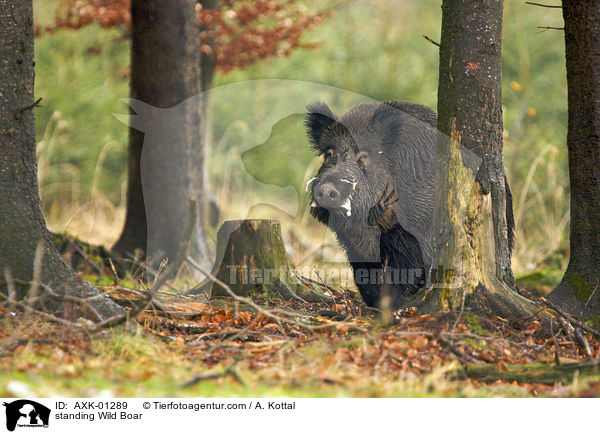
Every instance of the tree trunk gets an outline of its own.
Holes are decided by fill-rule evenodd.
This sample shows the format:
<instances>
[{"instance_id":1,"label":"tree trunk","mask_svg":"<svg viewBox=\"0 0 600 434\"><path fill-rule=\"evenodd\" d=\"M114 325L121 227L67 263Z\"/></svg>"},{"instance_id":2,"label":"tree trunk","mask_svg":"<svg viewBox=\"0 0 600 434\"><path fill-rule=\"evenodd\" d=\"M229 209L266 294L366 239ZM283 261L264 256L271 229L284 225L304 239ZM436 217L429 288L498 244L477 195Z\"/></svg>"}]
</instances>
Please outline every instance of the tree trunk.
<instances>
[{"instance_id":1,"label":"tree trunk","mask_svg":"<svg viewBox=\"0 0 600 434\"><path fill-rule=\"evenodd\" d=\"M246 296L264 296L269 298L290 299L309 301L320 301L328 298L310 285L302 284L295 274L287 255L283 241L279 222L271 220L236 220L224 222L218 231L216 261L211 274L224 283L237 295ZM208 280L189 292L193 294L205 293L208 297L215 296L230 296L231 294L219 284L214 284L212 280Z\"/></svg>"},{"instance_id":2,"label":"tree trunk","mask_svg":"<svg viewBox=\"0 0 600 434\"><path fill-rule=\"evenodd\" d=\"M438 96L438 129L447 136L451 136L451 121L456 118L456 126L461 137L461 146L483 159L477 178L484 194L491 192L497 277L515 289L515 283L511 267L509 243L512 243L512 228L508 225L512 217L512 199L508 197L503 163L502 83L502 60L501 56L503 0L461 0L457 1L444 1L442 7L442 32L440 54L440 70Z\"/></svg>"},{"instance_id":3,"label":"tree trunk","mask_svg":"<svg viewBox=\"0 0 600 434\"><path fill-rule=\"evenodd\" d=\"M93 320L99 321L124 312L120 307L100 295L99 291L80 278L61 260L46 226L42 213L37 181L37 164L35 151L34 104L33 13L31 0L0 0L0 92L0 214L2 219L0 225L0 292L16 300L23 299L31 289L42 297L39 304L46 309L70 318L85 316ZM97 297L82 304L76 298ZM52 289L55 296L45 289L44 285ZM30 286L32 280L37 281Z\"/></svg>"},{"instance_id":4,"label":"tree trunk","mask_svg":"<svg viewBox=\"0 0 600 434\"><path fill-rule=\"evenodd\" d=\"M200 59L201 81L201 90L206 91L212 87L213 80L216 63L215 50L214 52L215 44L215 36L211 34L214 30L214 23L210 28L202 27L200 28L200 32L206 34L208 40L205 47L202 47ZM215 10L219 5L219 0L200 0L199 2L204 10Z\"/></svg>"},{"instance_id":5,"label":"tree trunk","mask_svg":"<svg viewBox=\"0 0 600 434\"><path fill-rule=\"evenodd\" d=\"M190 248L196 258L205 263L207 259L204 233L203 169L203 151L201 143L199 109L200 75L199 60L200 56L199 33L194 0L176 0L169 2L157 0L133 0L131 5L132 19L131 78L130 90L133 110L130 128L128 167L127 211L125 225L121 236L113 248L114 253L126 258L133 255L136 249L151 255L150 264L156 266L163 258L176 258L188 217L188 197L196 196L199 216L193 241Z\"/></svg>"},{"instance_id":6,"label":"tree trunk","mask_svg":"<svg viewBox=\"0 0 600 434\"><path fill-rule=\"evenodd\" d=\"M423 311L457 310L468 309L482 315L499 316L516 321L526 318L530 320L536 306L512 290L514 279L511 271L506 186L503 165L502 144L501 73L502 0L444 0L442 7L442 26L438 99L438 126L440 133L438 160L438 202L435 213L437 262L437 280L426 293L420 305ZM474 174L472 160L482 159L479 171Z\"/></svg>"},{"instance_id":7,"label":"tree trunk","mask_svg":"<svg viewBox=\"0 0 600 434\"><path fill-rule=\"evenodd\" d=\"M216 39L214 34L215 26L215 22L209 27L204 26L200 28L201 38L204 42L201 48L200 64L201 78L201 89L202 93L201 104L201 112L205 127L202 129L203 165L202 169L203 177L203 184L205 203L208 207L208 220L211 226L216 227L218 223L220 211L217 202L216 198L212 192L210 184L209 162L211 158L212 140L212 129L211 92L216 66L215 45ZM201 0L199 2L204 10L209 10L217 9L219 5L219 0Z\"/></svg>"},{"instance_id":8,"label":"tree trunk","mask_svg":"<svg viewBox=\"0 0 600 434\"><path fill-rule=\"evenodd\" d=\"M438 158L438 181L440 185L439 201L434 217L434 225L438 232L435 243L437 251L430 286L421 294L416 295L422 299L417 305L422 312L453 311L467 310L476 314L493 318L497 316L509 320L512 327L523 327L525 321L529 322L539 310L532 302L517 294L496 276L495 258L495 235L492 213L493 204L489 194L485 195L471 168L462 159L467 151L461 148L461 139L454 121L450 143L446 140L440 140L440 150Z\"/></svg>"},{"instance_id":9,"label":"tree trunk","mask_svg":"<svg viewBox=\"0 0 600 434\"><path fill-rule=\"evenodd\" d=\"M600 313L600 114L600 6L597 0L562 0L565 26L565 42L568 91L568 130L567 141L569 161L570 189L570 261L561 283L548 297L572 315L586 318L599 317Z\"/></svg>"}]
</instances>

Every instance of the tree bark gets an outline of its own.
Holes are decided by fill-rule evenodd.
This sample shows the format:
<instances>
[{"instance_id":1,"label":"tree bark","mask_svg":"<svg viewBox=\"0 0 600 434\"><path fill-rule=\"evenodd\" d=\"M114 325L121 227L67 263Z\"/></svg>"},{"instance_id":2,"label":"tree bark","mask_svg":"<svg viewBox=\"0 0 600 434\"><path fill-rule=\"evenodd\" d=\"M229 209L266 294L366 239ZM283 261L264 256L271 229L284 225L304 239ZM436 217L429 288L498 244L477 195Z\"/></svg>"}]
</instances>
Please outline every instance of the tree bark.
<instances>
[{"instance_id":1,"label":"tree bark","mask_svg":"<svg viewBox=\"0 0 600 434\"><path fill-rule=\"evenodd\" d=\"M210 184L210 175L208 166L211 158L212 140L212 127L211 94L210 89L212 88L216 66L216 59L215 50L216 38L214 33L215 27L215 22L209 27L200 27L200 33L208 36L208 41L201 48L200 62L201 84L202 97L201 102L201 114L204 121L204 127L201 132L202 136L203 157L202 164L203 184L205 203L208 207L208 220L211 226L216 227L220 216L220 212L216 198L212 192ZM199 2L203 9L208 10L218 9L219 5L219 0L200 0Z\"/></svg>"},{"instance_id":2,"label":"tree bark","mask_svg":"<svg viewBox=\"0 0 600 434\"><path fill-rule=\"evenodd\" d=\"M208 28L204 27L200 27L200 33L205 32L209 34L209 40L206 47L202 47L200 59L201 81L201 90L206 91L212 87L216 63L215 51L214 50L216 41L214 35L210 35L211 32L214 32L214 23L213 26ZM213 10L218 8L219 4L219 0L198 0L203 9L208 10Z\"/></svg>"},{"instance_id":3,"label":"tree bark","mask_svg":"<svg viewBox=\"0 0 600 434\"><path fill-rule=\"evenodd\" d=\"M131 73L130 91L135 120L130 125L128 164L127 212L123 233L112 251L125 258L133 255L136 250L158 253L154 258L148 258L155 267L164 258L173 258L177 255L188 217L188 197L196 196L199 216L193 241L190 248L196 258L202 262L207 260L204 232L203 170L204 158L201 143L198 95L200 91L200 49L195 0L176 0L169 2L157 0L133 0L131 6L132 20Z\"/></svg>"},{"instance_id":4,"label":"tree bark","mask_svg":"<svg viewBox=\"0 0 600 434\"><path fill-rule=\"evenodd\" d=\"M501 56L503 0L462 0L442 2L442 37L440 52L440 70L438 96L438 129L448 137L451 135L451 121L456 118L456 126L461 137L461 145L484 160L476 176L484 195L491 192L495 242L496 276L514 289L516 287L510 261L510 246L512 235L509 223L512 218L512 198L507 196L507 187L503 164L502 80L502 60Z\"/></svg>"},{"instance_id":5,"label":"tree bark","mask_svg":"<svg viewBox=\"0 0 600 434\"><path fill-rule=\"evenodd\" d=\"M96 321L101 321L115 315L124 313L122 308L100 295L99 291L77 276L61 259L46 226L42 213L37 181L37 168L34 120L34 52L33 13L31 0L0 0L0 93L0 224L0 292L16 300L25 298L32 288L39 298L37 305L66 317L73 318L84 316ZM93 296L94 300L79 301ZM44 285L53 290L53 295ZM37 281L30 286L32 280Z\"/></svg>"},{"instance_id":6,"label":"tree bark","mask_svg":"<svg viewBox=\"0 0 600 434\"><path fill-rule=\"evenodd\" d=\"M513 291L514 283L510 262L509 230L506 205L507 195L503 165L502 144L501 73L502 0L444 0L442 6L442 25L438 98L438 127L440 131L438 158L438 202L434 218L436 236L437 264L433 276L434 280L421 301L421 311L460 311L466 309L485 316L498 316L518 322L532 319L532 313L537 310L533 304ZM473 155L481 159L479 171L468 160L476 159Z\"/></svg>"},{"instance_id":7,"label":"tree bark","mask_svg":"<svg viewBox=\"0 0 600 434\"><path fill-rule=\"evenodd\" d=\"M567 138L570 184L570 261L561 283L548 297L574 316L598 319L600 314L600 117L600 6L597 0L562 0L565 27L565 42L568 95L568 129Z\"/></svg>"}]
</instances>

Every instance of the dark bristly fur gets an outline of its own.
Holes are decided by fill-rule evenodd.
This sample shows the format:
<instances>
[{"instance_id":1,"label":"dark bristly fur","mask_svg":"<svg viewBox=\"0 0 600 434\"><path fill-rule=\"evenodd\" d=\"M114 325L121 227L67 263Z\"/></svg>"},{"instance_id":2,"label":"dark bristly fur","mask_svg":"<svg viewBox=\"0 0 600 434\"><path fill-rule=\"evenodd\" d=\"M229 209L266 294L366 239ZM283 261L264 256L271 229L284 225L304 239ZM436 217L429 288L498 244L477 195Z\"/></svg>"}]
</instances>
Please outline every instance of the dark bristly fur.
<instances>
[{"instance_id":1,"label":"dark bristly fur","mask_svg":"<svg viewBox=\"0 0 600 434\"><path fill-rule=\"evenodd\" d=\"M313 203L311 214L335 233L355 273L355 281L363 299L368 306L381 307L383 295L388 295L386 307L397 309L408 298L423 286L432 261L432 228L435 193L435 153L437 140L436 113L427 107L405 102L392 101L383 103L358 104L338 119L325 103L316 103L308 107L306 124L308 136L315 151L325 156L325 160L311 186ZM509 243L512 247L514 221L509 190L507 185L507 217L509 228ZM350 216L342 204L349 198L351 206ZM334 200L324 196L334 189ZM392 280L384 278L383 272L392 273Z\"/></svg>"}]
</instances>

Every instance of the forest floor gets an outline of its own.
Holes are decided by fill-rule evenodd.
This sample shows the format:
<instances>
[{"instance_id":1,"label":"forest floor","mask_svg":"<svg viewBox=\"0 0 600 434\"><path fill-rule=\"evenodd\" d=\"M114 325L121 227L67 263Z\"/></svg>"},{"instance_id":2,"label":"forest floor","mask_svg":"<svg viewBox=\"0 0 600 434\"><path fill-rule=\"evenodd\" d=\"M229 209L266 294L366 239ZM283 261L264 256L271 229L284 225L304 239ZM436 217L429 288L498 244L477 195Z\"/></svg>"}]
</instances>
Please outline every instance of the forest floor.
<instances>
[{"instance_id":1,"label":"forest floor","mask_svg":"<svg viewBox=\"0 0 600 434\"><path fill-rule=\"evenodd\" d=\"M382 323L351 291L334 296L331 302L310 303L255 300L261 310L223 298L204 303L195 298L164 293L161 302L138 315L134 321L113 328L93 331L82 322L66 324L0 307L0 396L143 397L150 396L279 397L565 397L600 396L600 373L597 366L600 345L593 333L583 333L589 346L577 341L567 322L549 338L538 337L540 324L533 320L520 330L501 318L485 320L466 313L414 316L412 311L397 312L390 322ZM115 300L131 300L131 293L121 285L102 287Z\"/></svg>"}]
</instances>

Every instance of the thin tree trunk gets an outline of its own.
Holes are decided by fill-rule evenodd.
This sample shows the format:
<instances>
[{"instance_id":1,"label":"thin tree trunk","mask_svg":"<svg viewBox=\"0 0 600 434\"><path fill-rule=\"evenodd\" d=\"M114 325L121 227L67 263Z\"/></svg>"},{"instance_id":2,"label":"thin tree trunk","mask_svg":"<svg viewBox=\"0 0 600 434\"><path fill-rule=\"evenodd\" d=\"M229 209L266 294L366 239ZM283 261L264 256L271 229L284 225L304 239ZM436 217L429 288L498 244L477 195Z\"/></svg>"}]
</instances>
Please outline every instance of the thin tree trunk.
<instances>
[{"instance_id":1,"label":"thin tree trunk","mask_svg":"<svg viewBox=\"0 0 600 434\"><path fill-rule=\"evenodd\" d=\"M204 27L200 28L200 32L205 32L209 33L209 40L206 47L202 50L200 59L201 81L201 87L202 91L206 91L212 87L213 80L216 63L214 48L215 48L215 39L213 35L210 35L211 32L214 32L214 25L209 28ZM204 10L215 10L219 5L219 0L200 0L199 2Z\"/></svg>"},{"instance_id":2,"label":"thin tree trunk","mask_svg":"<svg viewBox=\"0 0 600 434\"><path fill-rule=\"evenodd\" d=\"M157 253L151 259L153 266L165 258L174 258L180 248L188 216L188 196L197 197L199 219L191 248L197 259L207 261L204 232L203 169L203 150L201 145L199 109L200 75L199 60L200 56L199 33L194 0L175 0L168 2L157 0L133 0L131 5L132 19L131 76L130 90L133 108L128 159L127 215L122 235L113 248L114 252L126 258L138 250Z\"/></svg>"},{"instance_id":3,"label":"thin tree trunk","mask_svg":"<svg viewBox=\"0 0 600 434\"><path fill-rule=\"evenodd\" d=\"M125 312L107 298L101 296L82 304L72 298L67 302L63 296L82 298L98 296L100 292L77 276L61 259L48 232L42 213L37 181L37 168L34 120L34 52L33 13L31 0L0 0L0 97L0 292L17 300L25 298L32 287L28 282L39 279L39 285L33 284L34 291L41 297L40 303L47 309L72 318L85 316L97 321ZM52 297L44 285L50 287L58 297Z\"/></svg>"},{"instance_id":4,"label":"thin tree trunk","mask_svg":"<svg viewBox=\"0 0 600 434\"><path fill-rule=\"evenodd\" d=\"M506 188L502 158L501 62L502 0L444 0L442 7L442 25L438 98L438 127L440 131L438 167L439 192L435 220L437 260L437 280L425 294L421 304L422 311L460 311L466 309L485 316L498 316L518 322L531 319L536 306L512 290L514 282L510 265L509 232L506 208ZM474 156L481 158L481 164L477 173L472 172Z\"/></svg>"},{"instance_id":5,"label":"thin tree trunk","mask_svg":"<svg viewBox=\"0 0 600 434\"><path fill-rule=\"evenodd\" d=\"M216 66L215 44L216 42L214 33L215 27L215 23L209 27L200 27L200 33L208 35L208 41L201 48L200 64L202 97L201 102L201 113L204 123L204 127L201 132L202 136L203 160L202 175L203 173L203 187L205 203L208 207L208 220L212 226L217 226L219 218L219 210L217 202L211 188L210 182L209 163L211 158L212 140L212 119L211 102L210 98L211 94L210 89L212 88ZM210 10L217 9L219 5L219 0L203 0L198 1L204 10Z\"/></svg>"},{"instance_id":6,"label":"thin tree trunk","mask_svg":"<svg viewBox=\"0 0 600 434\"><path fill-rule=\"evenodd\" d=\"M600 313L600 100L600 5L597 0L562 0L565 27L565 42L568 91L568 128L567 141L569 161L570 193L570 261L561 284L550 294L550 299L572 314L581 317L598 317Z\"/></svg>"}]
</instances>

